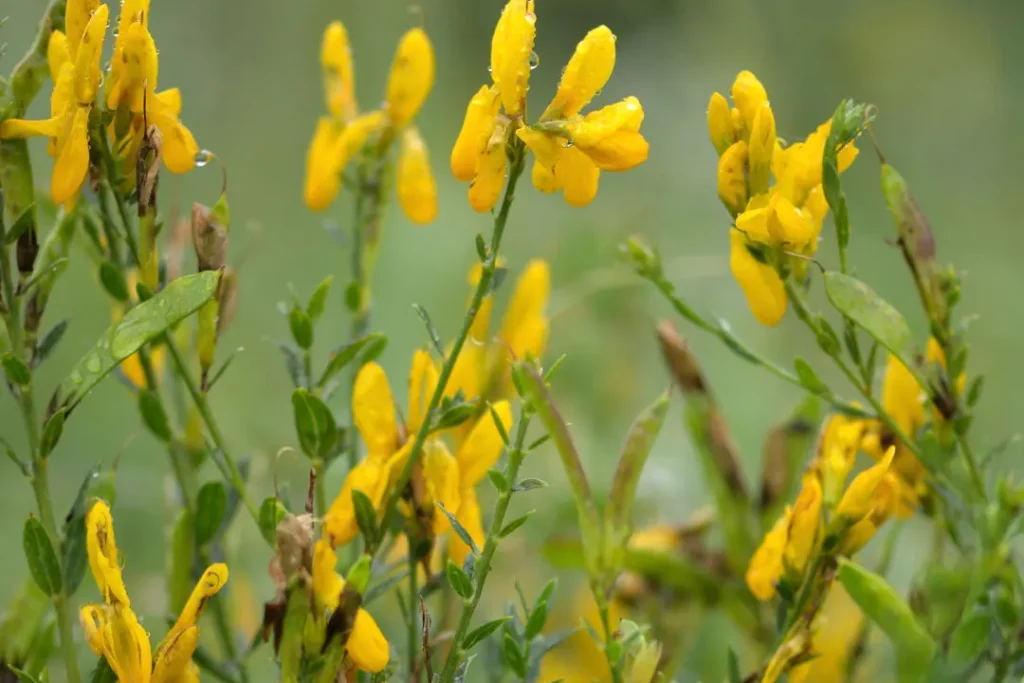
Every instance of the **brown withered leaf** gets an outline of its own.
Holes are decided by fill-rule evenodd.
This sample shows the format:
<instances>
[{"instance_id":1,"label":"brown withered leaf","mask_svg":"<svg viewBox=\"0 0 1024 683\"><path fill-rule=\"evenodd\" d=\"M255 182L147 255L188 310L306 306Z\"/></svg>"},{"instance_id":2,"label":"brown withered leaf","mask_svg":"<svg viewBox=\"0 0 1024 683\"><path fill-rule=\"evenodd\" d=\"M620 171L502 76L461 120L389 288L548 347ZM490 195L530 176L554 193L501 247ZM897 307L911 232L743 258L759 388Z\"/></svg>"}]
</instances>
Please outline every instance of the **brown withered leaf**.
<instances>
[{"instance_id":1,"label":"brown withered leaf","mask_svg":"<svg viewBox=\"0 0 1024 683\"><path fill-rule=\"evenodd\" d=\"M192 239L200 271L215 270L223 268L226 262L226 258L228 242L228 233L226 227L222 225L213 217L211 209L197 202L193 204L192 217Z\"/></svg>"}]
</instances>

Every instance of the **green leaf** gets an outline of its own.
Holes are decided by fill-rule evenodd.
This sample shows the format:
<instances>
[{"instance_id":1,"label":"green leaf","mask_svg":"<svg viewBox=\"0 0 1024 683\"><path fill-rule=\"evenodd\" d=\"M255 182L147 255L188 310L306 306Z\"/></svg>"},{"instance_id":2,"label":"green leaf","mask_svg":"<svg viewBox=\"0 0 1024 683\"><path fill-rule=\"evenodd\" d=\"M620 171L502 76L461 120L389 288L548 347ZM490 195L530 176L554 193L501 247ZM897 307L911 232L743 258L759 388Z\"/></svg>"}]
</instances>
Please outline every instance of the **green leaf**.
<instances>
[{"instance_id":1,"label":"green leaf","mask_svg":"<svg viewBox=\"0 0 1024 683\"><path fill-rule=\"evenodd\" d=\"M100 656L94 669L89 678L90 683L118 683L118 678L104 657Z\"/></svg>"},{"instance_id":2,"label":"green leaf","mask_svg":"<svg viewBox=\"0 0 1024 683\"><path fill-rule=\"evenodd\" d=\"M523 492L541 488L545 488L549 486L547 482L543 480L535 478L526 478L519 481L512 489L515 492Z\"/></svg>"},{"instance_id":3,"label":"green leaf","mask_svg":"<svg viewBox=\"0 0 1024 683\"><path fill-rule=\"evenodd\" d=\"M474 588L470 579L466 574L453 560L449 559L446 568L446 574L448 582L456 594L464 599L468 599L472 597L474 592Z\"/></svg>"},{"instance_id":4,"label":"green leaf","mask_svg":"<svg viewBox=\"0 0 1024 683\"><path fill-rule=\"evenodd\" d=\"M433 426L432 431L438 431L452 428L463 424L474 417L477 413L479 404L477 400L464 402L462 401L454 401L443 411L438 419Z\"/></svg>"},{"instance_id":5,"label":"green leaf","mask_svg":"<svg viewBox=\"0 0 1024 683\"><path fill-rule=\"evenodd\" d=\"M488 477L498 493L503 493L509 489L509 482L503 473L496 469L492 469L487 472Z\"/></svg>"},{"instance_id":6,"label":"green leaf","mask_svg":"<svg viewBox=\"0 0 1024 683\"><path fill-rule=\"evenodd\" d=\"M138 392L138 408L144 423L151 433L164 444L170 442L172 434L168 416L160 399L155 392L148 389L143 389Z\"/></svg>"},{"instance_id":7,"label":"green leaf","mask_svg":"<svg viewBox=\"0 0 1024 683\"><path fill-rule=\"evenodd\" d=\"M909 326L902 314L890 304L881 298L866 284L850 276L834 271L826 271L823 276L826 294L831 304L841 313L851 319L908 367L913 367L913 337Z\"/></svg>"},{"instance_id":8,"label":"green leaf","mask_svg":"<svg viewBox=\"0 0 1024 683\"><path fill-rule=\"evenodd\" d=\"M995 625L990 615L983 611L975 611L963 620L952 634L948 656L949 662L957 667L966 667L976 660L985 650L992 638Z\"/></svg>"},{"instance_id":9,"label":"green leaf","mask_svg":"<svg viewBox=\"0 0 1024 683\"><path fill-rule=\"evenodd\" d=\"M537 511L532 510L519 517L502 527L497 536L502 539L513 533L518 529Z\"/></svg>"},{"instance_id":10,"label":"green leaf","mask_svg":"<svg viewBox=\"0 0 1024 683\"><path fill-rule=\"evenodd\" d=\"M33 367L38 367L46 360L59 343L67 329L69 324L66 319L59 322L46 332L36 345L32 363Z\"/></svg>"},{"instance_id":11,"label":"green leaf","mask_svg":"<svg viewBox=\"0 0 1024 683\"><path fill-rule=\"evenodd\" d=\"M445 356L443 344L439 333L436 327L432 321L429 314L425 308L419 304L413 304L413 307L421 319L426 329L432 345L438 356L442 358Z\"/></svg>"},{"instance_id":12,"label":"green leaf","mask_svg":"<svg viewBox=\"0 0 1024 683\"><path fill-rule=\"evenodd\" d=\"M40 679L16 667L10 666L9 670L15 674L19 682L20 683L41 683Z\"/></svg>"},{"instance_id":13,"label":"green leaf","mask_svg":"<svg viewBox=\"0 0 1024 683\"><path fill-rule=\"evenodd\" d=\"M882 577L846 559L840 559L838 579L863 612L889 637L896 649L901 682L922 681L927 680L929 666L936 651L936 643L928 633L916 620L910 608Z\"/></svg>"},{"instance_id":14,"label":"green leaf","mask_svg":"<svg viewBox=\"0 0 1024 683\"><path fill-rule=\"evenodd\" d=\"M317 387L323 387L330 379L353 361L369 344L382 343L386 346L387 338L379 333L374 333L339 348L332 353L331 359L323 374L317 383Z\"/></svg>"},{"instance_id":15,"label":"green leaf","mask_svg":"<svg viewBox=\"0 0 1024 683\"><path fill-rule=\"evenodd\" d=\"M510 443L509 437L501 418L497 413L492 405L488 404L488 409L491 415L494 424L500 436L505 447L508 447Z\"/></svg>"},{"instance_id":16,"label":"green leaf","mask_svg":"<svg viewBox=\"0 0 1024 683\"><path fill-rule=\"evenodd\" d=\"M462 643L462 649L468 651L478 644L486 639L499 629L511 619L508 615L485 623L469 632Z\"/></svg>"},{"instance_id":17,"label":"green leaf","mask_svg":"<svg viewBox=\"0 0 1024 683\"><path fill-rule=\"evenodd\" d=\"M319 451L319 431L315 415L308 399L310 394L303 388L294 389L291 400L293 407L295 426L301 448L306 455L311 458L316 458Z\"/></svg>"},{"instance_id":18,"label":"green leaf","mask_svg":"<svg viewBox=\"0 0 1024 683\"><path fill-rule=\"evenodd\" d=\"M312 322L316 323L322 315L326 307L326 303L333 280L333 276L327 276L317 287L312 294L307 305L306 310L307 314Z\"/></svg>"},{"instance_id":19,"label":"green leaf","mask_svg":"<svg viewBox=\"0 0 1024 683\"><path fill-rule=\"evenodd\" d=\"M313 330L312 321L309 315L304 311L296 306L292 308L289 314L289 326L293 339L301 349L307 350L313 345Z\"/></svg>"},{"instance_id":20,"label":"green leaf","mask_svg":"<svg viewBox=\"0 0 1024 683\"><path fill-rule=\"evenodd\" d=\"M373 503L367 495L358 489L353 489L352 494L353 504L357 525L364 539L366 545L372 547L375 543L378 537L377 515Z\"/></svg>"},{"instance_id":21,"label":"green leaf","mask_svg":"<svg viewBox=\"0 0 1024 683\"><path fill-rule=\"evenodd\" d=\"M14 244L23 233L34 223L35 209L35 205L33 204L24 210L21 214L7 230L5 236L5 242L7 245Z\"/></svg>"},{"instance_id":22,"label":"green leaf","mask_svg":"<svg viewBox=\"0 0 1024 683\"><path fill-rule=\"evenodd\" d=\"M31 515L26 521L23 530L23 548L32 577L41 590L48 596L56 596L61 592L63 584L59 562L49 537L39 520Z\"/></svg>"},{"instance_id":23,"label":"green leaf","mask_svg":"<svg viewBox=\"0 0 1024 683\"><path fill-rule=\"evenodd\" d=\"M54 413L47 421L43 428L42 434L39 447L39 453L41 458L46 458L50 455L60 439L63 431L66 413L66 409L62 408Z\"/></svg>"},{"instance_id":24,"label":"green leaf","mask_svg":"<svg viewBox=\"0 0 1024 683\"><path fill-rule=\"evenodd\" d=\"M121 320L110 327L100 338L93 347L74 367L59 389L62 402L70 410L98 383L124 360L192 314L213 297L219 283L219 271L207 271L201 273L184 276L173 281L151 299L132 308Z\"/></svg>"},{"instance_id":25,"label":"green leaf","mask_svg":"<svg viewBox=\"0 0 1024 683\"><path fill-rule=\"evenodd\" d=\"M440 501L435 503L440 510L446 515L454 531L459 537L471 550L474 555L479 556L480 550L469 533L456 518L454 514L450 513Z\"/></svg>"},{"instance_id":26,"label":"green leaf","mask_svg":"<svg viewBox=\"0 0 1024 683\"><path fill-rule=\"evenodd\" d=\"M199 491L197 498L197 504L195 524L195 541L198 546L202 546L210 542L215 535L224 517L227 504L227 495L224 485L218 481L205 483Z\"/></svg>"},{"instance_id":27,"label":"green leaf","mask_svg":"<svg viewBox=\"0 0 1024 683\"><path fill-rule=\"evenodd\" d=\"M511 633L506 631L503 638L502 653L503 659L514 672L521 678L525 678L527 671L527 663L524 655Z\"/></svg>"},{"instance_id":28,"label":"green leaf","mask_svg":"<svg viewBox=\"0 0 1024 683\"><path fill-rule=\"evenodd\" d=\"M11 384L19 386L27 386L31 381L31 373L28 367L22 360L7 352L0 359L2 365L7 378Z\"/></svg>"},{"instance_id":29,"label":"green leaf","mask_svg":"<svg viewBox=\"0 0 1024 683\"><path fill-rule=\"evenodd\" d=\"M93 466L88 473L81 484L71 507L65 518L61 543L61 552L65 592L65 596L73 596L84 577L87 565L86 525L85 520L87 511L86 504L93 485L97 481L98 467Z\"/></svg>"},{"instance_id":30,"label":"green leaf","mask_svg":"<svg viewBox=\"0 0 1024 683\"><path fill-rule=\"evenodd\" d=\"M108 261L104 261L100 264L99 271L99 278L102 285L106 292L115 300L121 302L128 302L130 298L128 286L122 271L112 263Z\"/></svg>"},{"instance_id":31,"label":"green leaf","mask_svg":"<svg viewBox=\"0 0 1024 683\"><path fill-rule=\"evenodd\" d=\"M261 504L259 511L259 528L264 538L272 547L276 545L276 528L287 515L287 510L276 497L267 497Z\"/></svg>"},{"instance_id":32,"label":"green leaf","mask_svg":"<svg viewBox=\"0 0 1024 683\"><path fill-rule=\"evenodd\" d=\"M527 642L531 641L540 634L547 620L549 610L548 607L548 601L550 594L546 595L542 592L541 596L530 612L524 628L524 636ZM553 578L547 585L544 590L547 591L549 586L552 591L556 582Z\"/></svg>"},{"instance_id":33,"label":"green leaf","mask_svg":"<svg viewBox=\"0 0 1024 683\"><path fill-rule=\"evenodd\" d=\"M728 677L729 683L742 683L742 677L737 656L732 647L729 647L727 653L727 659Z\"/></svg>"},{"instance_id":34,"label":"green leaf","mask_svg":"<svg viewBox=\"0 0 1024 683\"><path fill-rule=\"evenodd\" d=\"M344 298L346 307L349 311L354 313L359 311L362 305L362 297L360 284L357 280L352 280L347 284L344 294Z\"/></svg>"},{"instance_id":35,"label":"green leaf","mask_svg":"<svg viewBox=\"0 0 1024 683\"><path fill-rule=\"evenodd\" d=\"M825 395L829 393L828 387L820 378L812 367L803 358L797 357L794 360L794 369L803 387L814 394Z\"/></svg>"}]
</instances>

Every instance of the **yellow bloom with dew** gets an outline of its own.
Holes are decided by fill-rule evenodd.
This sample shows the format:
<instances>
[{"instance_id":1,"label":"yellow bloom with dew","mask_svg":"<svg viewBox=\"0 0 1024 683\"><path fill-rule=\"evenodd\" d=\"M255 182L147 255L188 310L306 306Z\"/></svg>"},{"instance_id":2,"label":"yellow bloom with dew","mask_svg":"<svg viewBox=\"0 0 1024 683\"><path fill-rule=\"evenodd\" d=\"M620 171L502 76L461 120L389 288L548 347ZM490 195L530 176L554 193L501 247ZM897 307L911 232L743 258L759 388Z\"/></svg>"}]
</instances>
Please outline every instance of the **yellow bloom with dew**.
<instances>
[{"instance_id":1,"label":"yellow bloom with dew","mask_svg":"<svg viewBox=\"0 0 1024 683\"><path fill-rule=\"evenodd\" d=\"M419 111L431 90L434 80L435 62L432 46L426 33L420 27L409 30L400 40L389 75L386 100L388 115L393 126L402 126L410 122Z\"/></svg>"},{"instance_id":2,"label":"yellow bloom with dew","mask_svg":"<svg viewBox=\"0 0 1024 683\"><path fill-rule=\"evenodd\" d=\"M71 205L75 201L88 173L89 161L88 128L89 118L99 85L101 51L108 20L108 6L84 0L71 0L66 9L66 19L70 16L73 35L69 36L55 31L48 47L49 72L54 79L54 89L51 97L50 118L42 121L10 119L0 123L0 139L9 139L42 136L50 138L48 152L56 159L51 180L51 196L55 204ZM91 12L87 22L84 16Z\"/></svg>"},{"instance_id":3,"label":"yellow bloom with dew","mask_svg":"<svg viewBox=\"0 0 1024 683\"><path fill-rule=\"evenodd\" d=\"M811 471L804 475L801 490L791 510L784 555L785 567L799 575L802 574L819 541L820 514L823 500L823 496L820 478L817 472Z\"/></svg>"},{"instance_id":4,"label":"yellow bloom with dew","mask_svg":"<svg viewBox=\"0 0 1024 683\"><path fill-rule=\"evenodd\" d=\"M205 570L178 617L156 649L151 651L149 636L132 610L122 580L110 509L104 501L96 501L90 509L86 520L87 550L90 567L104 600L103 604L85 605L79 613L87 643L96 654L104 657L121 683L179 683L183 681L198 681L199 669L191 660L199 638L198 620L205 605L218 593L228 580L228 567L223 564L212 564Z\"/></svg>"},{"instance_id":5,"label":"yellow bloom with dew","mask_svg":"<svg viewBox=\"0 0 1024 683\"><path fill-rule=\"evenodd\" d=\"M639 130L645 113L637 97L628 97L619 102L581 116L580 112L603 88L612 74L616 57L616 37L607 26L599 26L589 32L579 44L563 73L555 96L535 126L517 129L517 135L533 151L535 158L532 174L533 185L543 192L562 191L565 199L571 206L583 206L590 203L597 194L600 171L625 171L633 168L647 159L650 146Z\"/></svg>"},{"instance_id":6,"label":"yellow bloom with dew","mask_svg":"<svg viewBox=\"0 0 1024 683\"><path fill-rule=\"evenodd\" d=\"M782 578L784 571L784 554L787 542L791 510L787 508L763 539L760 545L752 556L745 575L745 580L750 591L758 600L765 601L770 600L776 595L778 582Z\"/></svg>"},{"instance_id":7,"label":"yellow bloom with dew","mask_svg":"<svg viewBox=\"0 0 1024 683\"><path fill-rule=\"evenodd\" d=\"M415 223L424 224L432 222L436 217L438 211L437 198L437 185L431 170L426 146L416 127L410 127L403 131L399 158L397 185L399 202L406 216Z\"/></svg>"},{"instance_id":8,"label":"yellow bloom with dew","mask_svg":"<svg viewBox=\"0 0 1024 683\"><path fill-rule=\"evenodd\" d=\"M390 649L387 641L373 617L368 611L360 607L357 611L345 646L347 657L359 670L372 673L381 672L387 665L390 658ZM314 546L313 567L313 595L316 608L315 619L326 625L331 613L338 609L342 593L345 587L345 581L336 571L337 555L329 543L319 539Z\"/></svg>"},{"instance_id":9,"label":"yellow bloom with dew","mask_svg":"<svg viewBox=\"0 0 1024 683\"><path fill-rule=\"evenodd\" d=\"M895 447L890 447L884 457L880 462L856 476L852 481L838 504L835 511L837 517L849 524L855 524L869 515L872 511L876 503L876 493L892 464L895 453Z\"/></svg>"},{"instance_id":10,"label":"yellow bloom with dew","mask_svg":"<svg viewBox=\"0 0 1024 683\"><path fill-rule=\"evenodd\" d=\"M494 85L498 92L506 115L513 118L524 113L536 30L536 19L533 0L509 0L502 12L492 36L490 70Z\"/></svg>"}]
</instances>

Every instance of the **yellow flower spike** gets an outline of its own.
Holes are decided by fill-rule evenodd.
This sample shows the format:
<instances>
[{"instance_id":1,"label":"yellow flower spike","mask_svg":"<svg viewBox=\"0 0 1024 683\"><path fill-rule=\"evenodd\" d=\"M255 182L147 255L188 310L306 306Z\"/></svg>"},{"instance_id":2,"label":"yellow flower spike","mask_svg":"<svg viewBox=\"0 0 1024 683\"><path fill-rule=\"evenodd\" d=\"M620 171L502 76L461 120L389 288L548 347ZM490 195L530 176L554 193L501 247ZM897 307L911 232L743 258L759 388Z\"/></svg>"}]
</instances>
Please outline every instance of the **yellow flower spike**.
<instances>
[{"instance_id":1,"label":"yellow flower spike","mask_svg":"<svg viewBox=\"0 0 1024 683\"><path fill-rule=\"evenodd\" d=\"M534 162L531 175L533 185L542 192L551 193L563 188L557 177L556 168L560 161L565 159L566 148L564 142L555 136L529 127L519 127L515 133L534 154Z\"/></svg>"},{"instance_id":2,"label":"yellow flower spike","mask_svg":"<svg viewBox=\"0 0 1024 683\"><path fill-rule=\"evenodd\" d=\"M877 490L888 472L892 463L896 450L894 446L890 446L884 458L877 464L856 476L850 484L836 508L836 515L850 524L854 524L862 520L871 513L876 503L876 497Z\"/></svg>"},{"instance_id":3,"label":"yellow flower spike","mask_svg":"<svg viewBox=\"0 0 1024 683\"><path fill-rule=\"evenodd\" d=\"M313 591L321 612L325 609L332 612L337 609L345 582L337 572L337 555L329 543L321 539L316 541L314 548L313 565Z\"/></svg>"},{"instance_id":4,"label":"yellow flower spike","mask_svg":"<svg viewBox=\"0 0 1024 683\"><path fill-rule=\"evenodd\" d=\"M507 167L506 148L506 141L508 124L504 122L498 122L493 129L482 154L477 160L476 173L471 182L468 192L469 203L474 210L480 213L488 212L494 207L498 200L505 183Z\"/></svg>"},{"instance_id":5,"label":"yellow flower spike","mask_svg":"<svg viewBox=\"0 0 1024 683\"><path fill-rule=\"evenodd\" d=\"M328 208L333 201L341 187L341 176L335 152L340 135L339 127L329 118L321 116L307 153L304 192L304 202L311 211L322 211Z\"/></svg>"},{"instance_id":6,"label":"yellow flower spike","mask_svg":"<svg viewBox=\"0 0 1024 683\"><path fill-rule=\"evenodd\" d=\"M793 506L784 555L786 565L801 575L814 550L817 541L820 522L820 513L823 495L821 483L817 474L812 472L804 476L801 490Z\"/></svg>"},{"instance_id":7,"label":"yellow flower spike","mask_svg":"<svg viewBox=\"0 0 1024 683\"><path fill-rule=\"evenodd\" d=\"M721 94L715 91L712 95L708 105L707 114L708 128L711 141L720 157L731 145L737 141L736 130L733 123L732 113L726 98Z\"/></svg>"},{"instance_id":8,"label":"yellow flower spike","mask_svg":"<svg viewBox=\"0 0 1024 683\"><path fill-rule=\"evenodd\" d=\"M107 614L102 631L103 639L103 652L108 663L120 681L136 683L147 683L151 681L152 659L148 634L138 621L137 617L130 608L122 604L115 604L107 610Z\"/></svg>"},{"instance_id":9,"label":"yellow flower spike","mask_svg":"<svg viewBox=\"0 0 1024 683\"><path fill-rule=\"evenodd\" d=\"M425 31L420 28L412 28L401 38L392 64L387 87L387 111L393 125L397 127L408 123L418 112L430 91L434 82L435 62L433 49Z\"/></svg>"},{"instance_id":10,"label":"yellow flower spike","mask_svg":"<svg viewBox=\"0 0 1024 683\"><path fill-rule=\"evenodd\" d=\"M460 484L463 490L476 486L497 461L504 446L503 440L494 419L495 414L501 422L502 429L507 435L512 425L512 411L508 400L497 401L492 407L493 415L489 410L477 421L456 454L460 478Z\"/></svg>"},{"instance_id":11,"label":"yellow flower spike","mask_svg":"<svg viewBox=\"0 0 1024 683\"><path fill-rule=\"evenodd\" d=\"M513 118L518 116L524 112L536 29L536 19L533 0L509 0L503 10L494 31L491 48L491 74L493 81L499 92L506 115Z\"/></svg>"},{"instance_id":12,"label":"yellow flower spike","mask_svg":"<svg viewBox=\"0 0 1024 683\"><path fill-rule=\"evenodd\" d=\"M783 556L787 540L790 511L787 507L786 513L780 517L766 535L750 560L745 576L746 583L750 591L758 600L765 601L772 599L775 595L777 590L776 585L782 576L784 570L783 561Z\"/></svg>"},{"instance_id":13,"label":"yellow flower spike","mask_svg":"<svg viewBox=\"0 0 1024 683\"><path fill-rule=\"evenodd\" d=\"M47 61L51 79L55 84L59 77L60 71L64 64L73 63L68 40L65 34L58 30L56 30L51 33L47 49Z\"/></svg>"},{"instance_id":14,"label":"yellow flower spike","mask_svg":"<svg viewBox=\"0 0 1024 683\"><path fill-rule=\"evenodd\" d=\"M777 140L775 119L769 103L765 101L758 109L753 120L748 147L749 177L748 183L750 195L759 194L768 191L771 172L771 163Z\"/></svg>"},{"instance_id":15,"label":"yellow flower spike","mask_svg":"<svg viewBox=\"0 0 1024 683\"><path fill-rule=\"evenodd\" d=\"M118 603L131 606L121 575L121 562L115 540L112 517L108 506L103 500L97 500L90 509L86 519L86 529L87 553L90 566L94 579L105 602L109 604Z\"/></svg>"},{"instance_id":16,"label":"yellow flower spike","mask_svg":"<svg viewBox=\"0 0 1024 683\"><path fill-rule=\"evenodd\" d=\"M375 508L380 505L387 487L389 471L388 465L367 457L347 473L342 489L331 505L323 521L323 528L329 539L332 546L337 547L345 545L357 536L359 532L351 493L357 489L367 496Z\"/></svg>"},{"instance_id":17,"label":"yellow flower spike","mask_svg":"<svg viewBox=\"0 0 1024 683\"><path fill-rule=\"evenodd\" d=\"M732 86L731 95L743 121L745 131L748 135L753 127L754 119L761 105L768 100L767 93L764 87L754 74L745 70L738 74Z\"/></svg>"},{"instance_id":18,"label":"yellow flower spike","mask_svg":"<svg viewBox=\"0 0 1024 683\"><path fill-rule=\"evenodd\" d=\"M354 422L367 446L368 458L381 463L385 462L398 446L398 427L395 413L393 396L384 370L379 364L372 362L363 366L356 378L352 398Z\"/></svg>"},{"instance_id":19,"label":"yellow flower spike","mask_svg":"<svg viewBox=\"0 0 1024 683\"><path fill-rule=\"evenodd\" d=\"M333 21L324 32L321 50L321 62L324 72L324 88L328 110L334 117L347 122L356 117L357 107L354 92L354 72L348 35L344 25L339 21Z\"/></svg>"},{"instance_id":20,"label":"yellow flower spike","mask_svg":"<svg viewBox=\"0 0 1024 683\"><path fill-rule=\"evenodd\" d=\"M359 608L354 619L352 630L346 645L346 649L348 656L358 669L364 671L372 673L378 673L386 667L390 658L390 648L386 639L373 618L365 609Z\"/></svg>"},{"instance_id":21,"label":"yellow flower spike","mask_svg":"<svg viewBox=\"0 0 1024 683\"><path fill-rule=\"evenodd\" d=\"M460 504L456 517L461 526L467 531L478 548L482 548L485 541L485 534L482 524L481 511L475 490L470 487L462 491ZM452 534L449 545L449 555L452 560L461 567L472 549L456 534Z\"/></svg>"},{"instance_id":22,"label":"yellow flower spike","mask_svg":"<svg viewBox=\"0 0 1024 683\"><path fill-rule=\"evenodd\" d=\"M869 514L846 531L839 547L840 552L847 555L853 555L866 545L890 516L896 513L901 506L901 497L903 485L898 477L893 472L886 472L879 484L874 495L874 504Z\"/></svg>"},{"instance_id":23,"label":"yellow flower spike","mask_svg":"<svg viewBox=\"0 0 1024 683\"><path fill-rule=\"evenodd\" d=\"M189 678L190 670L193 666L192 657L198 644L199 630L198 626L191 626L183 629L170 631L155 655L151 683L183 683L187 681L198 681L196 677Z\"/></svg>"},{"instance_id":24,"label":"yellow flower spike","mask_svg":"<svg viewBox=\"0 0 1024 683\"><path fill-rule=\"evenodd\" d=\"M458 463L441 441L432 439L424 445L422 463L423 472L428 498L431 504L439 502L452 514L457 514L461 501L461 494L459 490L459 472ZM450 527L448 517L438 510L434 510L432 532L436 535L440 535Z\"/></svg>"},{"instance_id":25,"label":"yellow flower spike","mask_svg":"<svg viewBox=\"0 0 1024 683\"><path fill-rule=\"evenodd\" d=\"M613 71L616 58L616 37L607 26L602 25L591 30L578 44L572 57L563 71L555 97L541 116L540 120L568 119L577 115L607 83Z\"/></svg>"},{"instance_id":26,"label":"yellow flower spike","mask_svg":"<svg viewBox=\"0 0 1024 683\"><path fill-rule=\"evenodd\" d=\"M555 169L555 179L557 184L562 187L564 198L567 204L577 208L585 206L592 202L598 192L600 170L596 164L583 152L575 146L564 150Z\"/></svg>"},{"instance_id":27,"label":"yellow flower spike","mask_svg":"<svg viewBox=\"0 0 1024 683\"><path fill-rule=\"evenodd\" d=\"M748 198L747 177L748 151L747 143L741 140L732 144L721 156L719 160L717 174L717 186L719 198L734 216L740 214L746 207Z\"/></svg>"},{"instance_id":28,"label":"yellow flower spike","mask_svg":"<svg viewBox=\"0 0 1024 683\"><path fill-rule=\"evenodd\" d=\"M426 412L437 384L439 375L436 365L428 352L422 349L417 349L414 353L410 369L409 382L408 412L406 419L407 431L411 434L417 433L426 417Z\"/></svg>"},{"instance_id":29,"label":"yellow flower spike","mask_svg":"<svg viewBox=\"0 0 1024 683\"><path fill-rule=\"evenodd\" d=\"M466 182L472 180L477 171L478 159L485 149L494 131L500 102L497 90L491 86L484 85L473 97L468 105L463 123L451 153L450 163L453 174L459 181Z\"/></svg>"},{"instance_id":30,"label":"yellow flower spike","mask_svg":"<svg viewBox=\"0 0 1024 683\"><path fill-rule=\"evenodd\" d=\"M436 217L438 209L437 202L437 185L431 170L426 146L415 127L408 127L403 131L398 166L398 191L399 203L407 218L417 224L431 223Z\"/></svg>"},{"instance_id":31,"label":"yellow flower spike","mask_svg":"<svg viewBox=\"0 0 1024 683\"><path fill-rule=\"evenodd\" d=\"M545 311L550 294L550 270L547 262L541 259L536 259L529 262L517 279L516 286L508 305L499 336L508 349L502 353L510 353L516 360L531 356L538 358L542 355L547 342L549 326Z\"/></svg>"},{"instance_id":32,"label":"yellow flower spike","mask_svg":"<svg viewBox=\"0 0 1024 683\"><path fill-rule=\"evenodd\" d=\"M65 27L67 35L67 44L69 48L69 53L72 57L76 54L82 41L88 24L91 18L101 5L100 0L68 0L65 11Z\"/></svg>"},{"instance_id":33,"label":"yellow flower spike","mask_svg":"<svg viewBox=\"0 0 1024 683\"><path fill-rule=\"evenodd\" d=\"M753 315L763 324L770 327L779 323L786 312L787 298L783 282L774 268L760 261L751 253L744 235L735 229L730 235L730 266L732 274L740 285L746 297L748 305Z\"/></svg>"}]
</instances>

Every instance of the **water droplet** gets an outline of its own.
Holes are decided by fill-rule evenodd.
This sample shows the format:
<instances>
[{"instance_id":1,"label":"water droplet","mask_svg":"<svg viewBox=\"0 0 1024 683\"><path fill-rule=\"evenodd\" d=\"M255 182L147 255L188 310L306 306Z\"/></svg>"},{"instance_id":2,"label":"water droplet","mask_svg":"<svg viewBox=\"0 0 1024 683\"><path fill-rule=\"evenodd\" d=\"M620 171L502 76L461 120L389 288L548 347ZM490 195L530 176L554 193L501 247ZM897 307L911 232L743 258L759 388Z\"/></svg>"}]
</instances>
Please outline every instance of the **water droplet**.
<instances>
[{"instance_id":1,"label":"water droplet","mask_svg":"<svg viewBox=\"0 0 1024 683\"><path fill-rule=\"evenodd\" d=\"M535 69L539 66L539 57L536 52L531 52L529 60L529 66L531 71Z\"/></svg>"},{"instance_id":2,"label":"water droplet","mask_svg":"<svg viewBox=\"0 0 1024 683\"><path fill-rule=\"evenodd\" d=\"M202 168L209 164L214 156L213 152L203 149L196 154L194 161L196 168Z\"/></svg>"},{"instance_id":3,"label":"water droplet","mask_svg":"<svg viewBox=\"0 0 1024 683\"><path fill-rule=\"evenodd\" d=\"M91 373L98 373L101 368L101 364L100 359L98 355L93 354L87 359L86 364L86 369Z\"/></svg>"},{"instance_id":4,"label":"water droplet","mask_svg":"<svg viewBox=\"0 0 1024 683\"><path fill-rule=\"evenodd\" d=\"M568 150L568 148L572 148L574 145L574 140L571 138L567 138L565 141L565 146Z\"/></svg>"},{"instance_id":5,"label":"water droplet","mask_svg":"<svg viewBox=\"0 0 1024 683\"><path fill-rule=\"evenodd\" d=\"M78 385L82 383L83 379L80 373L76 370L71 372L70 378L73 384Z\"/></svg>"}]
</instances>

